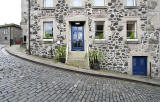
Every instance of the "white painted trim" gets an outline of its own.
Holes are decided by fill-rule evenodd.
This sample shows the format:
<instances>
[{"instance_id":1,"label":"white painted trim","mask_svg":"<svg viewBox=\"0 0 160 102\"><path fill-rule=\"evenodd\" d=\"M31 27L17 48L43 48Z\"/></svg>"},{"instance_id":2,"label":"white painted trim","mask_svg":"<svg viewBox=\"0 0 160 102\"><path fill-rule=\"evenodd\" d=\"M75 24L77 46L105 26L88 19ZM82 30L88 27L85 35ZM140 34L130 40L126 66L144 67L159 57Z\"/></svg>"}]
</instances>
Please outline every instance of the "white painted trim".
<instances>
[{"instance_id":1,"label":"white painted trim","mask_svg":"<svg viewBox=\"0 0 160 102\"><path fill-rule=\"evenodd\" d=\"M109 23L107 19L105 18L93 18L92 20L92 24L90 25L94 25L92 29L94 30L92 30L93 36L93 40L100 40L107 39L109 35L109 29L108 25L109 27L108 23ZM104 31L103 29L104 38L102 39L95 39L95 34L96 30L95 26L96 28L96 23L94 23L99 21L103 21L104 23Z\"/></svg>"},{"instance_id":2,"label":"white painted trim","mask_svg":"<svg viewBox=\"0 0 160 102\"><path fill-rule=\"evenodd\" d=\"M43 39L43 41L53 41L53 39Z\"/></svg>"},{"instance_id":3,"label":"white painted trim","mask_svg":"<svg viewBox=\"0 0 160 102\"><path fill-rule=\"evenodd\" d=\"M124 23L124 30L121 32L125 35L123 35L126 40L127 40L127 22L130 21L136 21L136 39L140 39L139 38L141 35L141 29L139 29L141 24L140 19L139 17L125 17L122 22L123 25Z\"/></svg>"},{"instance_id":4,"label":"white painted trim","mask_svg":"<svg viewBox=\"0 0 160 102\"><path fill-rule=\"evenodd\" d=\"M108 41L105 39L93 39L96 41Z\"/></svg>"},{"instance_id":5,"label":"white painted trim","mask_svg":"<svg viewBox=\"0 0 160 102\"><path fill-rule=\"evenodd\" d=\"M135 23L135 34L134 35L136 39L137 37L137 20Z\"/></svg>"},{"instance_id":6,"label":"white painted trim","mask_svg":"<svg viewBox=\"0 0 160 102\"><path fill-rule=\"evenodd\" d=\"M39 33L41 37L42 42L44 38L45 40L44 36L45 38L44 31L44 22L53 22L53 38L52 39L56 40L57 38L56 39L57 36L55 32L59 31L58 30L56 26L57 26L57 22L56 22L55 18L43 18L40 20L41 30L40 29Z\"/></svg>"},{"instance_id":7,"label":"white painted trim","mask_svg":"<svg viewBox=\"0 0 160 102\"><path fill-rule=\"evenodd\" d=\"M128 43L130 41L135 41L136 42L140 40L137 39L127 39Z\"/></svg>"}]
</instances>

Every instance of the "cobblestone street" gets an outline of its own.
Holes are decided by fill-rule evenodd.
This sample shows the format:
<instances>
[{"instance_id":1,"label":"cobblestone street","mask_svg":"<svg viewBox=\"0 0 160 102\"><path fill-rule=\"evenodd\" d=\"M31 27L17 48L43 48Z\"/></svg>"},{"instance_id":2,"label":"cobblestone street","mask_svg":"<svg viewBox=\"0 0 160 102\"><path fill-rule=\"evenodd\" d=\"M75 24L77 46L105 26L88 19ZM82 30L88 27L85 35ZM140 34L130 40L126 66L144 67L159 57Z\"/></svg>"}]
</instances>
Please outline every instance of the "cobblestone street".
<instances>
[{"instance_id":1,"label":"cobblestone street","mask_svg":"<svg viewBox=\"0 0 160 102\"><path fill-rule=\"evenodd\" d=\"M2 45L0 45L0 102L160 102L160 87L151 86L139 83L129 82L120 80L90 76L56 69L43 66L29 62L23 60L12 56L7 53L2 47Z\"/></svg>"}]
</instances>

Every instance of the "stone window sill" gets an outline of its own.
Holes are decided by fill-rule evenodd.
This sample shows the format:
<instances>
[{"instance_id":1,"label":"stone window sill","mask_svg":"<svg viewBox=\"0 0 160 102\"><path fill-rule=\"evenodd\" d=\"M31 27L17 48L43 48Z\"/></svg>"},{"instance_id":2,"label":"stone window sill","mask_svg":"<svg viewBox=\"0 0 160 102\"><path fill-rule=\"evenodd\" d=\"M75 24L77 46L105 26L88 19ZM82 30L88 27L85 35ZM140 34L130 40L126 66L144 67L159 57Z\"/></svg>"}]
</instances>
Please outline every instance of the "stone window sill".
<instances>
[{"instance_id":1,"label":"stone window sill","mask_svg":"<svg viewBox=\"0 0 160 102\"><path fill-rule=\"evenodd\" d=\"M123 8L128 9L138 9L138 6L126 6Z\"/></svg>"},{"instance_id":2,"label":"stone window sill","mask_svg":"<svg viewBox=\"0 0 160 102\"><path fill-rule=\"evenodd\" d=\"M108 7L104 6L94 6L91 8L96 9L106 9Z\"/></svg>"},{"instance_id":3,"label":"stone window sill","mask_svg":"<svg viewBox=\"0 0 160 102\"><path fill-rule=\"evenodd\" d=\"M56 8L54 7L44 7L40 9L44 10L54 10Z\"/></svg>"},{"instance_id":4,"label":"stone window sill","mask_svg":"<svg viewBox=\"0 0 160 102\"><path fill-rule=\"evenodd\" d=\"M126 42L128 44L138 44L139 42L139 40L137 39L127 39Z\"/></svg>"},{"instance_id":5,"label":"stone window sill","mask_svg":"<svg viewBox=\"0 0 160 102\"><path fill-rule=\"evenodd\" d=\"M105 39L94 39L94 43L97 44L102 44L107 42L107 40Z\"/></svg>"},{"instance_id":6,"label":"stone window sill","mask_svg":"<svg viewBox=\"0 0 160 102\"><path fill-rule=\"evenodd\" d=\"M84 9L84 7L72 7L72 9Z\"/></svg>"},{"instance_id":7,"label":"stone window sill","mask_svg":"<svg viewBox=\"0 0 160 102\"><path fill-rule=\"evenodd\" d=\"M45 39L44 37L43 41L49 42L53 42L53 39Z\"/></svg>"}]
</instances>

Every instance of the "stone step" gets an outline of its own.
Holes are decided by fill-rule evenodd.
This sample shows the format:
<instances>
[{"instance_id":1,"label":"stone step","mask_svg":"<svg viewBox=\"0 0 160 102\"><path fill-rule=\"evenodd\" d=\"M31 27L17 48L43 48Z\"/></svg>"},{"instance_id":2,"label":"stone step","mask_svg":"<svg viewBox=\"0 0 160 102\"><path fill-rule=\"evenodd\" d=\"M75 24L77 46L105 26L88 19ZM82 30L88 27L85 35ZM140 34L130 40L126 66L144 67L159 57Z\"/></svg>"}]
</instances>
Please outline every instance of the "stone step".
<instances>
[{"instance_id":1,"label":"stone step","mask_svg":"<svg viewBox=\"0 0 160 102\"><path fill-rule=\"evenodd\" d=\"M65 62L69 65L75 66L81 68L89 69L89 63L87 58L85 58L86 53L84 52L76 51L74 52L69 52L67 62Z\"/></svg>"},{"instance_id":2,"label":"stone step","mask_svg":"<svg viewBox=\"0 0 160 102\"><path fill-rule=\"evenodd\" d=\"M67 63L66 64L74 66L79 68L90 69L89 66L88 61L86 60L79 60L75 59L77 60L67 60Z\"/></svg>"},{"instance_id":3,"label":"stone step","mask_svg":"<svg viewBox=\"0 0 160 102\"><path fill-rule=\"evenodd\" d=\"M76 59L80 60L81 59L85 59L85 57L86 53L84 52L77 51L75 52L69 52L68 57L68 59Z\"/></svg>"}]
</instances>

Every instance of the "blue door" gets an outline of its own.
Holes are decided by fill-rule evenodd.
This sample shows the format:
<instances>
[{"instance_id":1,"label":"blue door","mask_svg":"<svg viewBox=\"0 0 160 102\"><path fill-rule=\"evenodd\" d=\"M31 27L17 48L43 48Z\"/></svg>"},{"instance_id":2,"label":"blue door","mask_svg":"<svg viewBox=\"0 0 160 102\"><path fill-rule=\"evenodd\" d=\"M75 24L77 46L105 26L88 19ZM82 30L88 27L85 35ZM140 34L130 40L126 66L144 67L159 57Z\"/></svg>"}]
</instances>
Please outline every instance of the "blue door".
<instances>
[{"instance_id":1,"label":"blue door","mask_svg":"<svg viewBox=\"0 0 160 102\"><path fill-rule=\"evenodd\" d=\"M84 28L83 23L77 23L78 24L80 25L76 25L76 23L75 23L71 23L71 41L72 51L84 51Z\"/></svg>"},{"instance_id":2,"label":"blue door","mask_svg":"<svg viewBox=\"0 0 160 102\"><path fill-rule=\"evenodd\" d=\"M133 75L136 75L147 76L147 57L140 57L142 56L138 57L140 56L136 56L134 57L133 58L133 63L132 61L133 65Z\"/></svg>"}]
</instances>

